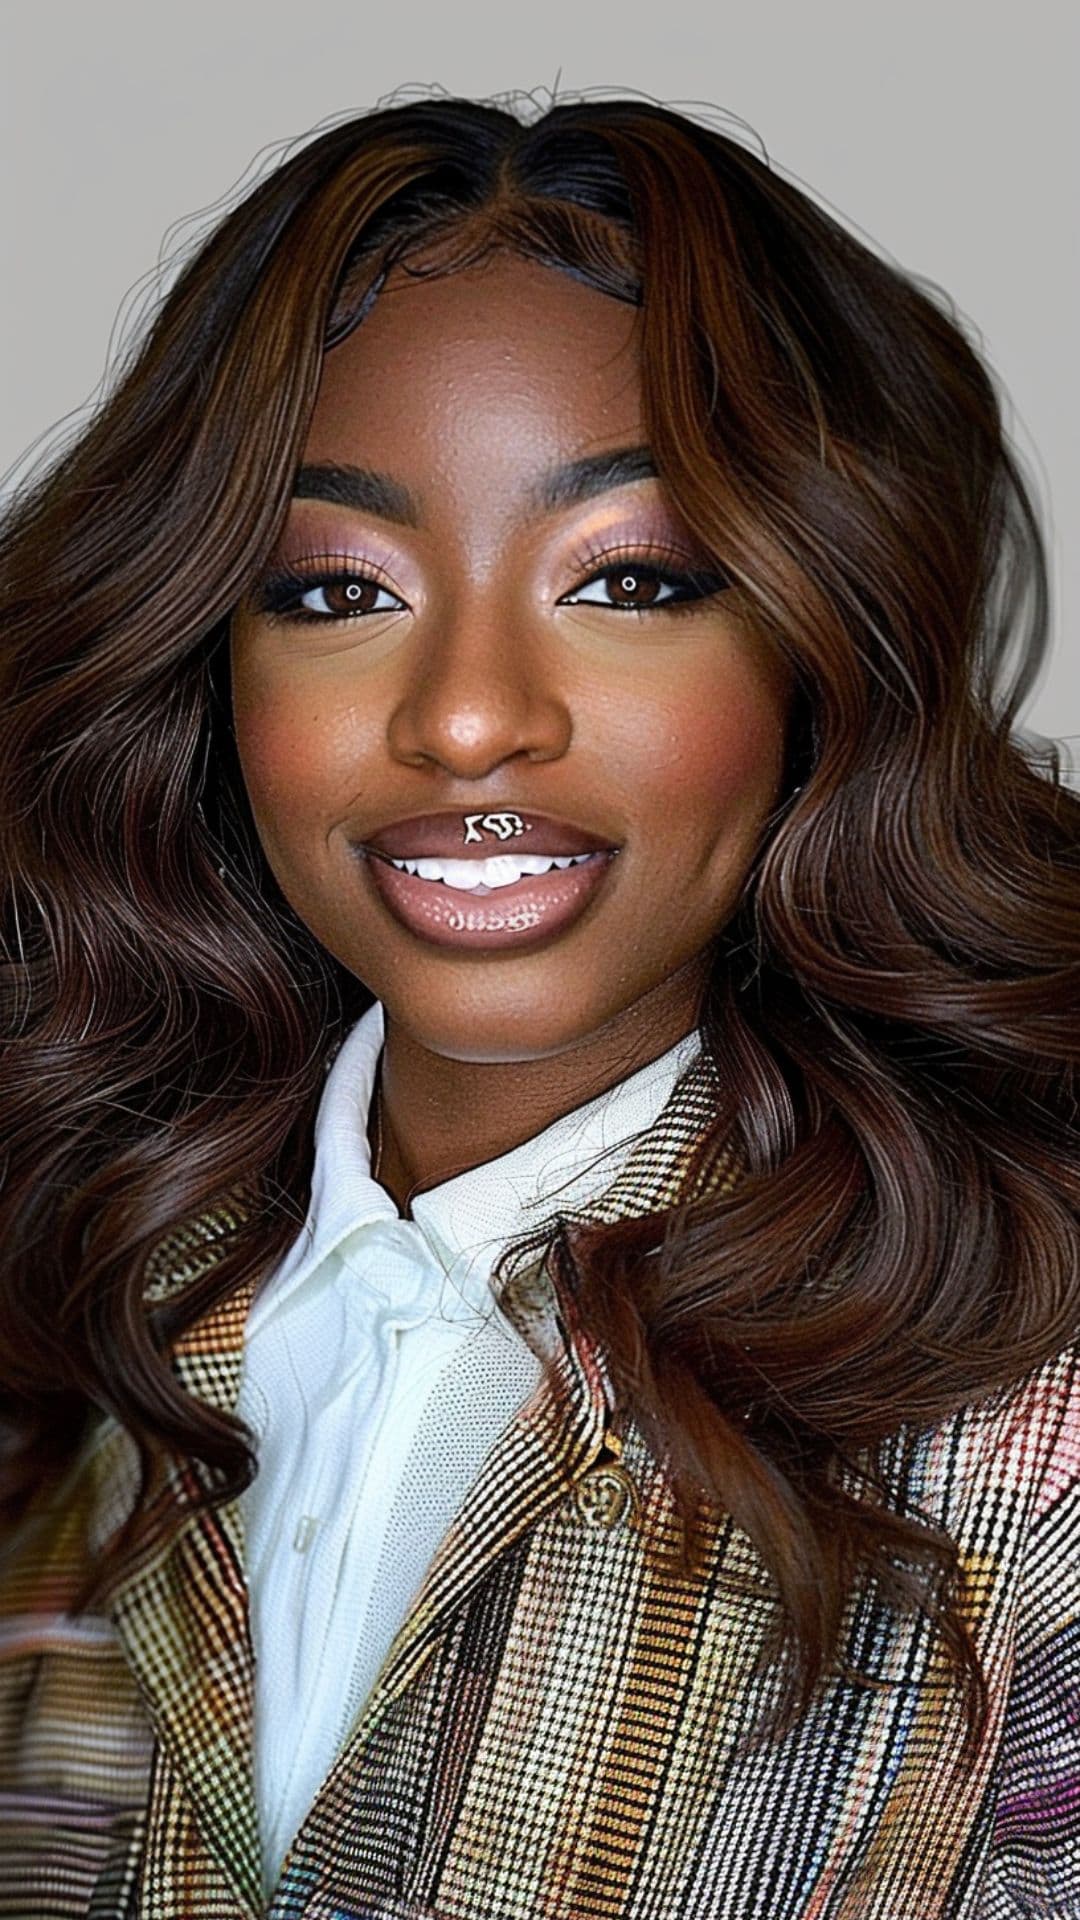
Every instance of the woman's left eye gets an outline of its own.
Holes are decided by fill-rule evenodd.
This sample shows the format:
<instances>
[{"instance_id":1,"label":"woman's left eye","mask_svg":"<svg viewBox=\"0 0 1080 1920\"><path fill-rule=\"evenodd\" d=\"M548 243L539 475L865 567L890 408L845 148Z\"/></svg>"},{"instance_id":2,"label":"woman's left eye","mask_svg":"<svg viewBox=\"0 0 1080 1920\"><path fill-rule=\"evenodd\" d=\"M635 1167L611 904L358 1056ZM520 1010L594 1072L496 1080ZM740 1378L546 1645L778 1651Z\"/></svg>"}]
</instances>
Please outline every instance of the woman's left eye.
<instances>
[{"instance_id":1,"label":"woman's left eye","mask_svg":"<svg viewBox=\"0 0 1080 1920\"><path fill-rule=\"evenodd\" d=\"M732 584L724 575L716 574L678 572L643 563L625 561L608 566L581 587L562 597L558 604L580 604L597 605L620 611L643 612L708 599Z\"/></svg>"}]
</instances>

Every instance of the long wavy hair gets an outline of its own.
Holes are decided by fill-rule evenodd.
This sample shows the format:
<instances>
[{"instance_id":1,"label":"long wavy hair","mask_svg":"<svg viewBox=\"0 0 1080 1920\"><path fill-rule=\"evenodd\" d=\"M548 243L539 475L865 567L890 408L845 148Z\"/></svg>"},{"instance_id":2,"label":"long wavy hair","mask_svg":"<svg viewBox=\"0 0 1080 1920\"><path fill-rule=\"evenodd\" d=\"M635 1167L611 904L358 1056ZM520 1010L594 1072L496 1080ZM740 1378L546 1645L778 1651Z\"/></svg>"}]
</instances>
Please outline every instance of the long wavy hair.
<instances>
[{"instance_id":1,"label":"long wavy hair","mask_svg":"<svg viewBox=\"0 0 1080 1920\"><path fill-rule=\"evenodd\" d=\"M1045 540L990 375L946 301L861 242L738 138L639 98L564 99L532 119L501 105L445 96L383 107L331 125L291 152L226 214L183 267L113 391L70 446L9 505L0 542L3 1087L0 1228L1 1517L7 1537L60 1486L95 1418L111 1412L137 1439L144 1489L164 1459L187 1461L209 1504L235 1497L256 1470L251 1433L184 1394L169 1359L178 1334L286 1251L306 1213L325 1060L373 995L318 944L279 891L256 836L230 727L229 615L265 563L285 515L326 352L364 318L391 268L449 271L505 247L638 307L647 436L672 501L797 671L786 785L733 916L716 938L699 1022L719 1091L700 1166L738 1145L737 1185L603 1226L559 1220L548 1241L552 1278L604 1349L614 1389L667 1469L686 1531L680 1566L693 1575L703 1497L745 1528L773 1579L797 1712L836 1659L847 1599L866 1575L899 1607L930 1612L956 1673L972 1738L986 1709L956 1544L883 1473L883 1442L1015 1385L1074 1339L1079 1325L1077 1127L1080 799L1064 784L1056 745L1025 743L1013 726L1048 644ZM143 1294L150 1254L178 1228L239 1191L253 1197L209 1272L152 1308ZM138 1538L138 1511L90 1571L87 1596L104 1588Z\"/></svg>"}]
</instances>

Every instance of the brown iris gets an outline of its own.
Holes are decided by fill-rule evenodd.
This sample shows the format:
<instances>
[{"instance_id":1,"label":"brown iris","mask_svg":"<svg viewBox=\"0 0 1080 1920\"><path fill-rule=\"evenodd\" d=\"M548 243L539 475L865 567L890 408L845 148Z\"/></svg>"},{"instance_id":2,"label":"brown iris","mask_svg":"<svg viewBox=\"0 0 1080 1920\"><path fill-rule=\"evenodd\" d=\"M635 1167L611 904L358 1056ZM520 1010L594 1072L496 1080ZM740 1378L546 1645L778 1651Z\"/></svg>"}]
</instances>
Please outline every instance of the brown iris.
<instances>
[{"instance_id":1,"label":"brown iris","mask_svg":"<svg viewBox=\"0 0 1080 1920\"><path fill-rule=\"evenodd\" d=\"M621 604L648 606L654 605L659 585L658 576L645 569L633 569L623 566L608 570L603 577L609 590L627 597Z\"/></svg>"},{"instance_id":2,"label":"brown iris","mask_svg":"<svg viewBox=\"0 0 1080 1920\"><path fill-rule=\"evenodd\" d=\"M319 590L323 596L325 606L331 614L340 615L370 612L374 610L376 598L383 589L376 580L358 579L342 579L320 583Z\"/></svg>"}]
</instances>

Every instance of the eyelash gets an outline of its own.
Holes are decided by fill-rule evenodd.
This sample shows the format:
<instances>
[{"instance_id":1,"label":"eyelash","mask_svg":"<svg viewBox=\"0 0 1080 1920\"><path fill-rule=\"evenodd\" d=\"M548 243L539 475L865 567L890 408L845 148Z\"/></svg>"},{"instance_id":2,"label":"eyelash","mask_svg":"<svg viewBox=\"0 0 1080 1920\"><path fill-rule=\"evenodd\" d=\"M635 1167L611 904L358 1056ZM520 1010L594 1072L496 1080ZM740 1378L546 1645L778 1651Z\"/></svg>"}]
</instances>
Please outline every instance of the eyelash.
<instances>
[{"instance_id":1,"label":"eyelash","mask_svg":"<svg viewBox=\"0 0 1080 1920\"><path fill-rule=\"evenodd\" d=\"M656 613L675 614L690 612L704 600L714 598L733 584L727 574L677 566L686 557L674 548L649 543L602 549L589 548L574 556L574 571L591 570L570 593L575 595L599 583L623 566L652 575L685 597L666 600L649 607L609 605L605 610L642 617ZM372 613L322 614L298 607L301 596L316 589L351 583L370 584L400 598L375 567L341 566L337 572L324 569L351 556L325 554L278 567L259 584L254 601L254 612L303 624L338 624L372 617Z\"/></svg>"}]
</instances>

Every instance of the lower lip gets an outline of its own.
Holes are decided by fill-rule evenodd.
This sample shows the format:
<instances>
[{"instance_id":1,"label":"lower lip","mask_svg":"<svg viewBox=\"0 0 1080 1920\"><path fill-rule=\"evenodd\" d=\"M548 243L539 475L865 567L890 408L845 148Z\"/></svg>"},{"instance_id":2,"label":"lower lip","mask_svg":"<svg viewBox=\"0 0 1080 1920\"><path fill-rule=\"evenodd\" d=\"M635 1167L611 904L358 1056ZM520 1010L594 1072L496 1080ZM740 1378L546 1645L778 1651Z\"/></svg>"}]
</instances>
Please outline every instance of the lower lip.
<instances>
[{"instance_id":1,"label":"lower lip","mask_svg":"<svg viewBox=\"0 0 1080 1920\"><path fill-rule=\"evenodd\" d=\"M518 881L481 896L412 875L391 865L387 859L367 856L363 849L357 849L383 902L402 925L421 938L439 946L482 951L533 947L565 931L579 919L603 883L618 851L614 848L572 868L554 868L542 876L524 876Z\"/></svg>"}]
</instances>

